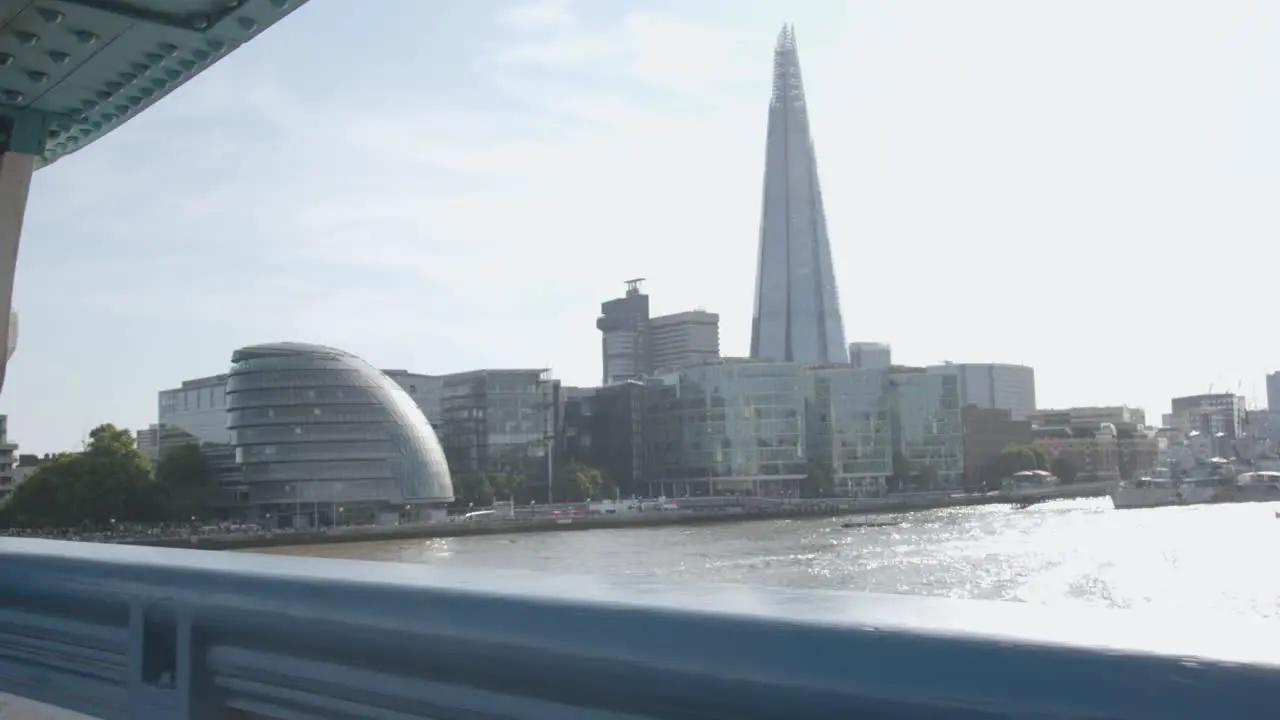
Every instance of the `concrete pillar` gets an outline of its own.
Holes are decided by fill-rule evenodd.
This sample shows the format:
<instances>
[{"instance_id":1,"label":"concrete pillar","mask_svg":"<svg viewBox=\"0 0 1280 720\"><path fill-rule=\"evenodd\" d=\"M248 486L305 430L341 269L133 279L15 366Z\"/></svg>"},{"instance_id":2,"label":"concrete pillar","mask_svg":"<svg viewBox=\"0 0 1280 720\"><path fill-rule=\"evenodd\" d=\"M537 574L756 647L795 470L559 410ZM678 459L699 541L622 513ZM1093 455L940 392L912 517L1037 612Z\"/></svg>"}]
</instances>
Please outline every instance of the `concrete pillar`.
<instances>
[{"instance_id":1,"label":"concrete pillar","mask_svg":"<svg viewBox=\"0 0 1280 720\"><path fill-rule=\"evenodd\" d=\"M15 274L20 238L32 174L35 167L34 156L5 151L0 157L0 341L8 343L9 339ZM6 351L0 361L0 388L2 390L10 352Z\"/></svg>"}]
</instances>

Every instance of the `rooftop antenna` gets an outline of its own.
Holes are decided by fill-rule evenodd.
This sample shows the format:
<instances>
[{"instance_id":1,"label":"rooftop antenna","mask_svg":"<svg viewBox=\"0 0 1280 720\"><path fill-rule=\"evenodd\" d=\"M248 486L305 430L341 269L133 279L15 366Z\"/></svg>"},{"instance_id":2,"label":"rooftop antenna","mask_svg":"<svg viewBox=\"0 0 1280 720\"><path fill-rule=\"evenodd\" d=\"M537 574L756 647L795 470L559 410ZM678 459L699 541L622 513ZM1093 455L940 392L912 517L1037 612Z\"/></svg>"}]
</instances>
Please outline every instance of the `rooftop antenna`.
<instances>
[{"instance_id":1,"label":"rooftop antenna","mask_svg":"<svg viewBox=\"0 0 1280 720\"><path fill-rule=\"evenodd\" d=\"M646 278L637 278L624 281L627 288L627 295L639 294L640 290L640 284L646 280Z\"/></svg>"}]
</instances>

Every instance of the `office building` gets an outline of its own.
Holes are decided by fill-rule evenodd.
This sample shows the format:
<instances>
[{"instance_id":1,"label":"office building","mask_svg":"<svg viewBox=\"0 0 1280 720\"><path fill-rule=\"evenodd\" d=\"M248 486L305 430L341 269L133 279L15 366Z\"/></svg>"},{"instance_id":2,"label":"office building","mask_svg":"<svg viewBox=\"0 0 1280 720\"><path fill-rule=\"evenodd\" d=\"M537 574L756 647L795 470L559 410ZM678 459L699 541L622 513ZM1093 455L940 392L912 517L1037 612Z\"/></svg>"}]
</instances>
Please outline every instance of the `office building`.
<instances>
[{"instance_id":1,"label":"office building","mask_svg":"<svg viewBox=\"0 0 1280 720\"><path fill-rule=\"evenodd\" d=\"M889 344L876 342L851 342L849 346L849 364L856 369L887 369L892 366L891 348Z\"/></svg>"},{"instance_id":2,"label":"office building","mask_svg":"<svg viewBox=\"0 0 1280 720\"><path fill-rule=\"evenodd\" d=\"M695 366L661 378L650 395L644 437L649 446L648 472L653 494L680 497L739 495L777 497L793 494L808 471L804 414L808 377L800 364L762 361Z\"/></svg>"},{"instance_id":3,"label":"office building","mask_svg":"<svg viewBox=\"0 0 1280 720\"><path fill-rule=\"evenodd\" d=\"M812 397L806 406L810 456L815 463L830 468L837 496L876 497L886 494L893 474L894 442L891 389L887 369L868 370L828 366L814 369L811 374L813 379Z\"/></svg>"},{"instance_id":4,"label":"office building","mask_svg":"<svg viewBox=\"0 0 1280 720\"><path fill-rule=\"evenodd\" d=\"M861 370L843 366L821 366L748 360L689 367L663 377L645 388L646 418L641 438L646 447L643 468L651 493L672 496L738 495L781 497L800 495L802 481L816 473L830 476L835 496L881 496L889 492L955 489L961 487L964 469L963 432L957 377L927 373L921 368Z\"/></svg>"},{"instance_id":5,"label":"office building","mask_svg":"<svg viewBox=\"0 0 1280 720\"><path fill-rule=\"evenodd\" d=\"M793 28L784 25L774 50L773 85L768 114L764 183L750 354L752 358L813 364L846 363L848 356L815 154Z\"/></svg>"},{"instance_id":6,"label":"office building","mask_svg":"<svg viewBox=\"0 0 1280 720\"><path fill-rule=\"evenodd\" d=\"M439 442L418 405L394 380L355 356L333 348L300 343L276 343L243 348L232 353L232 368L225 384L226 423L237 462L242 468L243 498L252 517L266 524L297 527L332 524L394 523L437 517L441 505L453 500L452 478Z\"/></svg>"},{"instance_id":7,"label":"office building","mask_svg":"<svg viewBox=\"0 0 1280 720\"><path fill-rule=\"evenodd\" d=\"M1280 413L1280 372L1271 372L1266 377L1266 390L1268 410L1274 413Z\"/></svg>"},{"instance_id":8,"label":"office building","mask_svg":"<svg viewBox=\"0 0 1280 720\"><path fill-rule=\"evenodd\" d=\"M684 367L718 360L720 356L719 339L719 315L701 310L695 310L651 318L649 322L649 339L652 361L652 374L664 373Z\"/></svg>"},{"instance_id":9,"label":"office building","mask_svg":"<svg viewBox=\"0 0 1280 720\"><path fill-rule=\"evenodd\" d=\"M1248 413L1244 396L1228 392L1220 392L1203 395L1191 395L1174 398L1170 404L1172 412L1164 416L1165 426L1184 437L1197 433L1212 439L1213 451L1220 455L1231 455L1231 443L1244 434L1247 427Z\"/></svg>"},{"instance_id":10,"label":"office building","mask_svg":"<svg viewBox=\"0 0 1280 720\"><path fill-rule=\"evenodd\" d=\"M1142 409L1125 406L1103 406L1099 407L1089 406L1058 409L1050 409L1036 410L1028 415L1031 424L1037 427L1066 427L1111 424L1119 428L1135 429L1146 427L1145 413Z\"/></svg>"},{"instance_id":11,"label":"office building","mask_svg":"<svg viewBox=\"0 0 1280 720\"><path fill-rule=\"evenodd\" d=\"M701 310L696 310L651 317L649 297L639 289L643 278L626 281L627 290L625 296L601 303L601 313L596 324L602 336L602 386L639 379L685 367L719 359L719 315Z\"/></svg>"},{"instance_id":12,"label":"office building","mask_svg":"<svg viewBox=\"0 0 1280 720\"><path fill-rule=\"evenodd\" d=\"M941 365L929 366L926 372L938 374L951 374L958 378L962 406L973 406L981 408L1009 410L1013 420L1027 420L1036 408L1034 368L1022 365L994 363L946 363Z\"/></svg>"},{"instance_id":13,"label":"office building","mask_svg":"<svg viewBox=\"0 0 1280 720\"><path fill-rule=\"evenodd\" d=\"M196 444L230 445L230 434L227 428L227 409L226 390L228 375L222 374L183 381L179 388L161 391L158 395L158 425L176 428L191 436Z\"/></svg>"},{"instance_id":14,"label":"office building","mask_svg":"<svg viewBox=\"0 0 1280 720\"><path fill-rule=\"evenodd\" d=\"M173 425L155 423L136 432L136 444L138 449L148 456L153 465L157 465L163 455L176 448L190 444L201 445L200 441L194 436L182 429ZM225 428L225 410L222 417ZM214 447L205 443L204 448Z\"/></svg>"},{"instance_id":15,"label":"office building","mask_svg":"<svg viewBox=\"0 0 1280 720\"><path fill-rule=\"evenodd\" d=\"M1034 439L1032 424L1029 420L1013 420L1011 412L1006 409L966 406L961 408L961 418L963 431L964 467L964 485L974 491L997 488L1002 479L993 465L1004 449L1012 445L1031 445Z\"/></svg>"},{"instance_id":16,"label":"office building","mask_svg":"<svg viewBox=\"0 0 1280 720\"><path fill-rule=\"evenodd\" d=\"M1084 422L1067 426L1059 425L1046 425L1033 428L1034 444L1042 450L1050 462L1050 469L1062 476L1063 481L1095 482L1129 480L1148 474L1156 466L1160 443L1153 433L1131 423L1119 425L1112 423Z\"/></svg>"},{"instance_id":17,"label":"office building","mask_svg":"<svg viewBox=\"0 0 1280 720\"><path fill-rule=\"evenodd\" d=\"M549 487L548 479L554 471L553 463L563 405L560 382L552 378L547 369L483 369L442 376L441 439L451 470L457 475L499 473L522 477L524 491L539 502L545 501Z\"/></svg>"},{"instance_id":18,"label":"office building","mask_svg":"<svg viewBox=\"0 0 1280 720\"><path fill-rule=\"evenodd\" d=\"M439 433L441 426L440 414L443 383L443 377L409 372L401 369L391 369L382 371L408 393L425 415L434 429Z\"/></svg>"},{"instance_id":19,"label":"office building","mask_svg":"<svg viewBox=\"0 0 1280 720\"><path fill-rule=\"evenodd\" d=\"M624 297L607 301L601 305L601 314L597 320L597 327L602 335L602 384L606 385L642 377L652 373L652 358L649 342L649 297L640 290L640 284L645 279L639 278L626 281L627 288Z\"/></svg>"}]
</instances>

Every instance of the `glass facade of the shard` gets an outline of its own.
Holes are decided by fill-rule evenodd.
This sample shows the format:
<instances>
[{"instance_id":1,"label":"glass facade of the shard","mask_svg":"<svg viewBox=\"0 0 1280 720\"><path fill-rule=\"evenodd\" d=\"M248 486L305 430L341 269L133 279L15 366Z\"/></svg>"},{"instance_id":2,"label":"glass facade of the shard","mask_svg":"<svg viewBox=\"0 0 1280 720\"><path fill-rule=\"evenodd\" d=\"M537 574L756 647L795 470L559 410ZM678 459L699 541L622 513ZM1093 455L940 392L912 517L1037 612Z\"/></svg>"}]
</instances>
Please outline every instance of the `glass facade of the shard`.
<instances>
[{"instance_id":1,"label":"glass facade of the shard","mask_svg":"<svg viewBox=\"0 0 1280 720\"><path fill-rule=\"evenodd\" d=\"M769 111L758 264L750 356L756 358L817 364L848 362L848 357L813 143L811 137L804 90L793 30L789 25L782 30L775 50L773 88Z\"/></svg>"}]
</instances>

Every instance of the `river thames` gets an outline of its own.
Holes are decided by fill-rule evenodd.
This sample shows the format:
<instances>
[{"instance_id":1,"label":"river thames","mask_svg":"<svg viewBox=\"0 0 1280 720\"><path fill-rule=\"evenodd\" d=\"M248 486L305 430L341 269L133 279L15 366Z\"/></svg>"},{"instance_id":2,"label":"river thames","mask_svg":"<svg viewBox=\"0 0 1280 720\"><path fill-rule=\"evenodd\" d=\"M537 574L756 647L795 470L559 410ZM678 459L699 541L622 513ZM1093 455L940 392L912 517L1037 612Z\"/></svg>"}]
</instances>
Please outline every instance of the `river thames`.
<instances>
[{"instance_id":1,"label":"river thames","mask_svg":"<svg viewBox=\"0 0 1280 720\"><path fill-rule=\"evenodd\" d=\"M930 511L903 516L902 526L844 529L840 519L756 521L722 525L539 533L282 548L257 551L264 552L482 568L523 569L555 573L646 577L675 583L704 582L850 590L1053 604L1078 604L1124 608L1156 607L1266 618L1280 616L1280 566L1272 555L1280 546L1280 524L1274 504L1243 504L1116 511L1107 499L1050 503L1021 510L997 506Z\"/></svg>"}]
</instances>

